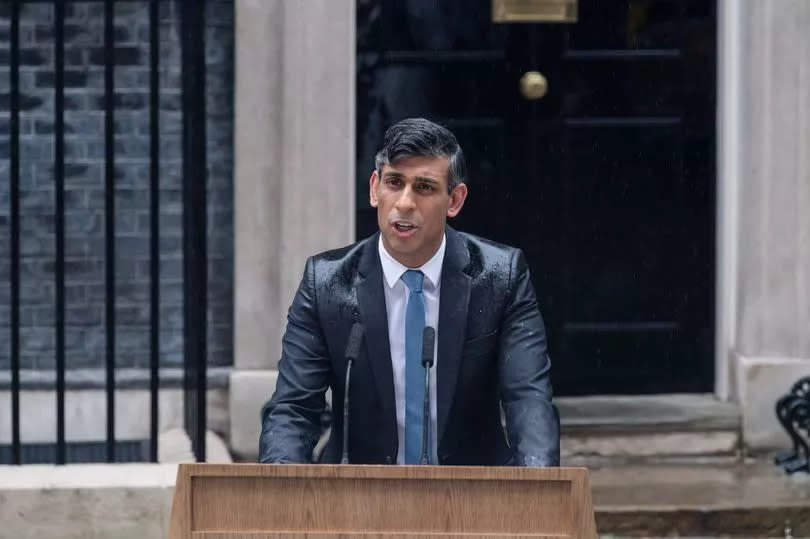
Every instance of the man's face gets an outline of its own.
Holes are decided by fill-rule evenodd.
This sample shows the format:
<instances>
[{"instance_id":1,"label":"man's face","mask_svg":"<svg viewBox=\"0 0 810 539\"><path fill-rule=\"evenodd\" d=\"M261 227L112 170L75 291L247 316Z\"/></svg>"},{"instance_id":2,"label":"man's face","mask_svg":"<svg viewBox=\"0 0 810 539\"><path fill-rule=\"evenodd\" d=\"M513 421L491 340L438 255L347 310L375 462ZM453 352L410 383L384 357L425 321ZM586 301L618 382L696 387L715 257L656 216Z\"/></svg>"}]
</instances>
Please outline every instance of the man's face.
<instances>
[{"instance_id":1,"label":"man's face","mask_svg":"<svg viewBox=\"0 0 810 539\"><path fill-rule=\"evenodd\" d=\"M390 164L383 165L381 173L375 170L370 177L370 206L377 208L378 223L384 245L389 253L403 265L413 268L421 266L435 254L441 243L447 217L453 217L459 213L467 196L467 185L461 184L454 188L453 193L448 193L449 160L445 158L423 157L407 157Z\"/></svg>"}]
</instances>

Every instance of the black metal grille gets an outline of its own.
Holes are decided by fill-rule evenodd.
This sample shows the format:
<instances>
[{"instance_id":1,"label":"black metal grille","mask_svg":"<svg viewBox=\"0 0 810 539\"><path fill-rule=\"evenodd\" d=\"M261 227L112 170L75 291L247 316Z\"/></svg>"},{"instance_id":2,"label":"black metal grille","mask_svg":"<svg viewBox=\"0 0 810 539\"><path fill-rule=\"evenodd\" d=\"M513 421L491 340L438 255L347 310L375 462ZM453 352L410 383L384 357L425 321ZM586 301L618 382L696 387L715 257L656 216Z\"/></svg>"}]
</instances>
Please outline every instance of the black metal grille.
<instances>
[{"instance_id":1,"label":"black metal grille","mask_svg":"<svg viewBox=\"0 0 810 539\"><path fill-rule=\"evenodd\" d=\"M68 462L157 460L160 335L159 299L160 197L160 131L158 110L160 54L159 8L171 0L140 0L140 4L148 4L149 66L149 174L150 196L149 227L150 397L150 436L148 440L120 441L115 439L116 381L116 314L115 217L116 213L115 104L115 42L113 18L115 4L135 0L95 0L91 2L103 10L104 90L104 223L106 440L98 443L67 443L65 433L65 148L65 9L72 3L66 0L7 0L9 22L9 146L9 273L10 301L9 324L10 338L11 444L0 448L0 463ZM20 165L21 159L20 136L20 18L22 4L50 4L53 8L52 29L53 39L54 93L53 122L54 244L56 433L54 444L21 444L20 369ZM182 57L183 177L183 205L184 311L185 425L198 461L205 460L206 324L207 291L206 214L205 73L204 2L176 2L180 17Z\"/></svg>"}]
</instances>

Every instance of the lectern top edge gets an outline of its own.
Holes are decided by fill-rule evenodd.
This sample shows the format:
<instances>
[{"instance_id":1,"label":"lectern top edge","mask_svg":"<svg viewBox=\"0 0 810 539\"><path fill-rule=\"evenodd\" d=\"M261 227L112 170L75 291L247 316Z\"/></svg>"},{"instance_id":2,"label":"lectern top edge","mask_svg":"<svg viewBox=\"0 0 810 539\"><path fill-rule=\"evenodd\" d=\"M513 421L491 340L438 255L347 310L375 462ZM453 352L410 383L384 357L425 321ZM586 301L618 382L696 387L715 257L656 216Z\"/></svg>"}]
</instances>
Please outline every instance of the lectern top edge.
<instances>
[{"instance_id":1,"label":"lectern top edge","mask_svg":"<svg viewBox=\"0 0 810 539\"><path fill-rule=\"evenodd\" d=\"M226 464L183 463L179 465L178 472L194 476L214 476L225 475L230 476L247 475L253 477L312 477L335 478L375 478L398 479L474 479L489 480L493 479L514 480L556 480L573 481L586 478L588 473L586 468L542 468L465 466L379 465L296 464L258 464L254 463Z\"/></svg>"}]
</instances>

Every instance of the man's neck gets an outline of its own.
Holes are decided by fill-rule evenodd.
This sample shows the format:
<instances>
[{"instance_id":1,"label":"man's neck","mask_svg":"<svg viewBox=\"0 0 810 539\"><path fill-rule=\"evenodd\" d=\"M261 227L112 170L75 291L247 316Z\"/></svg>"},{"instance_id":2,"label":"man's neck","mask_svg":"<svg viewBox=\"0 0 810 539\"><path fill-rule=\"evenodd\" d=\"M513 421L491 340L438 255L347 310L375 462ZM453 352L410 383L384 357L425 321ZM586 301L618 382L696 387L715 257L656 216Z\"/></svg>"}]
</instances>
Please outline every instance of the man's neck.
<instances>
[{"instance_id":1,"label":"man's neck","mask_svg":"<svg viewBox=\"0 0 810 539\"><path fill-rule=\"evenodd\" d=\"M415 255L411 257L401 255L396 253L387 245L384 237L382 237L382 245L388 255L396 261L410 269L417 269L423 266L436 255L441 246L444 236L442 236L429 252L429 255Z\"/></svg>"}]
</instances>

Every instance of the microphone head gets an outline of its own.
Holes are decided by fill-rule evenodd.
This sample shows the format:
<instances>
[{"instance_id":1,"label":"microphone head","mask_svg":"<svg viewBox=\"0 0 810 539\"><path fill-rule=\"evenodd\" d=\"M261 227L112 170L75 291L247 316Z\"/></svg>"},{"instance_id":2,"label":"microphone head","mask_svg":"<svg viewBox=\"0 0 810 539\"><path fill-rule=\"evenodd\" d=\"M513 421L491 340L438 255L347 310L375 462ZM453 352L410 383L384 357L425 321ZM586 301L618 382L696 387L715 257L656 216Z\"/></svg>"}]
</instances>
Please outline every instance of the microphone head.
<instances>
[{"instance_id":1,"label":"microphone head","mask_svg":"<svg viewBox=\"0 0 810 539\"><path fill-rule=\"evenodd\" d=\"M433 327L428 326L423 329L422 354L422 363L425 368L432 368L434 361L434 354L435 330Z\"/></svg>"},{"instance_id":2,"label":"microphone head","mask_svg":"<svg viewBox=\"0 0 810 539\"><path fill-rule=\"evenodd\" d=\"M351 329L347 343L345 355L347 360L356 360L358 357L364 334L364 325L358 322L355 322Z\"/></svg>"}]
</instances>

